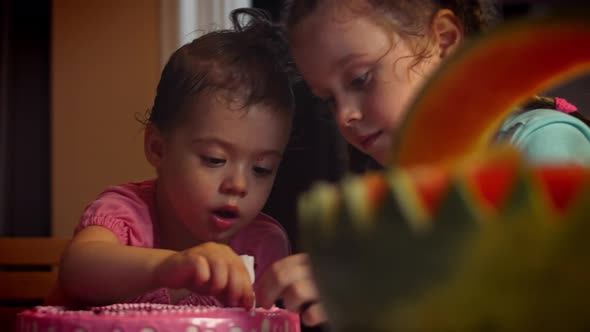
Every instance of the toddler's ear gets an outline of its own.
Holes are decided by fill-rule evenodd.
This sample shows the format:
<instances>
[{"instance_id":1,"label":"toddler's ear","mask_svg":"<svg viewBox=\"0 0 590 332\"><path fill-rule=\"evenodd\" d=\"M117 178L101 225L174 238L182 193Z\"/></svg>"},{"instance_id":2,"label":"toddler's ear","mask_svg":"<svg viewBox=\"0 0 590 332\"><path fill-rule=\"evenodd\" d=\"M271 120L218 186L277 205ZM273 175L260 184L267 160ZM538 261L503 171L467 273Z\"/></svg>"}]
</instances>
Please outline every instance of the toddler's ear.
<instances>
[{"instance_id":1,"label":"toddler's ear","mask_svg":"<svg viewBox=\"0 0 590 332\"><path fill-rule=\"evenodd\" d=\"M460 22L456 15L451 10L443 9L437 12L434 16L431 25L431 30L435 39L436 55L443 58L455 51L463 42L464 32Z\"/></svg>"},{"instance_id":2,"label":"toddler's ear","mask_svg":"<svg viewBox=\"0 0 590 332\"><path fill-rule=\"evenodd\" d=\"M158 169L161 163L163 157L164 149L164 139L162 134L160 130L152 124L148 124L145 129L144 144L144 152L147 160L154 168Z\"/></svg>"}]
</instances>

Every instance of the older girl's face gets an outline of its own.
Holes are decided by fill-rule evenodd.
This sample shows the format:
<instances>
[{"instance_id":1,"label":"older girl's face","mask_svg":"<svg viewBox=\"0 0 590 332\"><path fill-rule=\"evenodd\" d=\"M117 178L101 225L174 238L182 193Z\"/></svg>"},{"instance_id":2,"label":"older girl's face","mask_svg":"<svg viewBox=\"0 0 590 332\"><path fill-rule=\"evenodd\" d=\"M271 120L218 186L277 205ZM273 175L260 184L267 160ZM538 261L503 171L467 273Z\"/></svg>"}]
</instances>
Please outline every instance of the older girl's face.
<instances>
[{"instance_id":1,"label":"older girl's face","mask_svg":"<svg viewBox=\"0 0 590 332\"><path fill-rule=\"evenodd\" d=\"M321 6L298 23L291 32L293 55L298 68L316 96L326 101L332 107L339 129L347 141L360 150L369 155L381 164L385 165L391 150L393 135L397 129L401 119L415 95L430 72L438 65L440 57L433 56L416 64L416 39L403 38L399 35L376 23L373 17L348 12L340 7L342 15L337 15L333 5Z\"/></svg>"}]
</instances>

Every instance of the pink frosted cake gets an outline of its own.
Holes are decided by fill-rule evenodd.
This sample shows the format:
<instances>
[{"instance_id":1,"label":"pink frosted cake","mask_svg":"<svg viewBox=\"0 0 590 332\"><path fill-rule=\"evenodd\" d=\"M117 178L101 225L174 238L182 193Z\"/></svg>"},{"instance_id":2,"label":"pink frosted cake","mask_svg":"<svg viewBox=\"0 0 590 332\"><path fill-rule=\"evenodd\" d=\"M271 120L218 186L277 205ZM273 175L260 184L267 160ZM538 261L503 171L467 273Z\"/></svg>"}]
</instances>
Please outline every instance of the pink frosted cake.
<instances>
[{"instance_id":1,"label":"pink frosted cake","mask_svg":"<svg viewBox=\"0 0 590 332\"><path fill-rule=\"evenodd\" d=\"M87 308L82 310L72 310L64 307L40 306L18 313L17 332L95 332L99 331L120 332L261 332L300 332L299 315L280 309L257 309L248 311L240 308L224 308L200 306L152 304L146 303L137 304L117 304L108 306Z\"/></svg>"}]
</instances>

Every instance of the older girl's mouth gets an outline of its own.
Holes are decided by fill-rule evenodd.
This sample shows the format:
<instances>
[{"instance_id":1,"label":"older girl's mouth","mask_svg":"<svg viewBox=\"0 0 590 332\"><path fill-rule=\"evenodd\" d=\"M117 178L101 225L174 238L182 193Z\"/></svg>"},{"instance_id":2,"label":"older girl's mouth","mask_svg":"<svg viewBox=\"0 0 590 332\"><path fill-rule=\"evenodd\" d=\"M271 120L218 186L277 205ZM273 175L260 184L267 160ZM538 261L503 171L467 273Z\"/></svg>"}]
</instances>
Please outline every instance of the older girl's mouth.
<instances>
[{"instance_id":1,"label":"older girl's mouth","mask_svg":"<svg viewBox=\"0 0 590 332\"><path fill-rule=\"evenodd\" d=\"M360 142L361 147L365 150L369 149L381 135L384 131L380 130L372 134L360 137Z\"/></svg>"}]
</instances>

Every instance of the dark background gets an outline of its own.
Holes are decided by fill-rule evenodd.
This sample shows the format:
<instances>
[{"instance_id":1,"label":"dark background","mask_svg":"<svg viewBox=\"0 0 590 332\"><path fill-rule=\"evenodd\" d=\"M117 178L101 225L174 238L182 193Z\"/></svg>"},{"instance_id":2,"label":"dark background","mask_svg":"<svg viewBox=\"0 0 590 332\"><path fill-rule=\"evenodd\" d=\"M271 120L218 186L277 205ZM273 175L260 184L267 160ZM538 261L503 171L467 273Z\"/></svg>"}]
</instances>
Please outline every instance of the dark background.
<instances>
[{"instance_id":1,"label":"dark background","mask_svg":"<svg viewBox=\"0 0 590 332\"><path fill-rule=\"evenodd\" d=\"M19 235L23 236L48 235L50 231L50 116L50 66L50 23L51 5L50 0L38 0L33 2L14 0L2 0L0 12L0 235L9 236Z\"/></svg>"}]
</instances>

